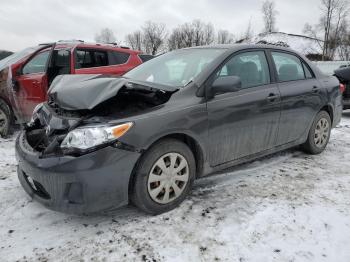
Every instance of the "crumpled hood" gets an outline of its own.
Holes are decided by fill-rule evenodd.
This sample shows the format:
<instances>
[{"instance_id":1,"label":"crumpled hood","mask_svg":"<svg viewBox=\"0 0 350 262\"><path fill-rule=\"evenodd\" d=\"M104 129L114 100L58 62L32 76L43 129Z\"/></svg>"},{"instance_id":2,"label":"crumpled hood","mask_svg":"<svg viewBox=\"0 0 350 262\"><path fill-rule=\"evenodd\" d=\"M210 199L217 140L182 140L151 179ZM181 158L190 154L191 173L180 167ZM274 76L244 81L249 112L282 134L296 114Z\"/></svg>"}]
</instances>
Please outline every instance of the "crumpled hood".
<instances>
[{"instance_id":1,"label":"crumpled hood","mask_svg":"<svg viewBox=\"0 0 350 262\"><path fill-rule=\"evenodd\" d=\"M134 88L155 89L169 91L173 92L177 90L175 87L165 86L160 86L156 84L136 81L120 77L101 75L60 75L55 78L48 91L48 95L51 100L61 108L67 110L90 110L92 109L101 103L117 95L118 91L123 87Z\"/></svg>"}]
</instances>

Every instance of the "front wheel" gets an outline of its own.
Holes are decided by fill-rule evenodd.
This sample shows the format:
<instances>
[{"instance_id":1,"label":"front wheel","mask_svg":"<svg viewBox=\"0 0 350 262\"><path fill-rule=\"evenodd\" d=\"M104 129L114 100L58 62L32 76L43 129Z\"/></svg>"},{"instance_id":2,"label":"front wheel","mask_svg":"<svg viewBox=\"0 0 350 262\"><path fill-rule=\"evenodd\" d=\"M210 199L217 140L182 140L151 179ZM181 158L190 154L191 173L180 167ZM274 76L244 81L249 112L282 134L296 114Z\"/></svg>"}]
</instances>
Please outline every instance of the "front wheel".
<instances>
[{"instance_id":1,"label":"front wheel","mask_svg":"<svg viewBox=\"0 0 350 262\"><path fill-rule=\"evenodd\" d=\"M12 116L12 112L8 105L5 102L0 99L0 137L7 137L11 132Z\"/></svg>"},{"instance_id":2,"label":"front wheel","mask_svg":"<svg viewBox=\"0 0 350 262\"><path fill-rule=\"evenodd\" d=\"M328 143L330 137L331 129L331 119L329 115L326 111L320 111L316 116L310 129L307 141L302 145L302 147L307 153L312 154L319 154L324 151Z\"/></svg>"},{"instance_id":3,"label":"front wheel","mask_svg":"<svg viewBox=\"0 0 350 262\"><path fill-rule=\"evenodd\" d=\"M196 168L194 156L188 146L182 142L174 139L165 139L152 146L142 157L136 168L131 193L131 200L137 207L146 212L152 214L159 214L173 209L181 203L188 194L190 190L195 177Z\"/></svg>"}]
</instances>

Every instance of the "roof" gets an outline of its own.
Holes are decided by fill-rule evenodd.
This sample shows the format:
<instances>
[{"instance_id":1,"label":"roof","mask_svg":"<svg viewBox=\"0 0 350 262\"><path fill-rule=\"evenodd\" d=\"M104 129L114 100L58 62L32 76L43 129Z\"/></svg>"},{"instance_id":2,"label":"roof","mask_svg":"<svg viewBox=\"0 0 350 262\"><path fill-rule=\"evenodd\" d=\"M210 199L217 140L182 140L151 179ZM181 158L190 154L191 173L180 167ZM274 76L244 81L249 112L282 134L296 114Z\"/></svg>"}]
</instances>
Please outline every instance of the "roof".
<instances>
[{"instance_id":1,"label":"roof","mask_svg":"<svg viewBox=\"0 0 350 262\"><path fill-rule=\"evenodd\" d=\"M94 43L85 43L84 41L78 40L74 40L70 41L61 41L50 43L44 43L39 45L55 45L56 48L73 48L77 47L92 48L100 48L114 50L131 53L142 53L141 51L135 50L130 49L126 47L115 45L117 44Z\"/></svg>"},{"instance_id":2,"label":"roof","mask_svg":"<svg viewBox=\"0 0 350 262\"><path fill-rule=\"evenodd\" d=\"M321 48L322 42L321 40L305 36L293 34L289 34L281 32L273 32L269 33L263 33L256 36L251 39L247 39L243 41L243 43L250 44L257 43L262 41L271 44L275 44L282 43L288 45L292 49L304 55L315 54L321 54L322 52Z\"/></svg>"},{"instance_id":3,"label":"roof","mask_svg":"<svg viewBox=\"0 0 350 262\"><path fill-rule=\"evenodd\" d=\"M277 49L287 51L292 51L296 52L293 49L276 45L270 44L220 44L216 45L200 46L185 48L186 49L225 49L233 51L243 50L244 49L254 49L258 48L269 49Z\"/></svg>"}]
</instances>

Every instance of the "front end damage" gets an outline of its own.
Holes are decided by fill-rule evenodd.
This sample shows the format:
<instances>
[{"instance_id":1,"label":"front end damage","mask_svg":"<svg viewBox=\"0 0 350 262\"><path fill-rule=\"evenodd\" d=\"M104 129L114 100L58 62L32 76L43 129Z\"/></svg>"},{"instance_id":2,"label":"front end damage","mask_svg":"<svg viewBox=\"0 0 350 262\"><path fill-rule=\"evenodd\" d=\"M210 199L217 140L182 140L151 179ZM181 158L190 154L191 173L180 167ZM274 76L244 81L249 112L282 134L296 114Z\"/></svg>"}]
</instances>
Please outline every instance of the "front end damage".
<instances>
[{"instance_id":1,"label":"front end damage","mask_svg":"<svg viewBox=\"0 0 350 262\"><path fill-rule=\"evenodd\" d=\"M16 154L18 161L18 174L20 182L27 193L39 202L52 209L72 213L88 213L128 204L128 191L130 175L141 153L141 149L122 143L118 138L88 148L68 147L62 144L66 137L75 130L93 127L109 126L127 122L131 123L139 115L156 109L167 101L173 92L122 79L97 76L90 76L88 81L86 76L81 77L86 86L94 86L90 81L98 81L100 88L98 92L92 88L93 95L88 95L89 89L77 91L83 84L76 85L78 77L74 76L74 87L66 90L68 80L64 79L64 88L62 93L56 84L51 87L48 102L40 105L35 109L32 120L19 135L16 142ZM73 93L76 98L76 103L73 103ZM102 85L104 81L108 85Z\"/></svg>"},{"instance_id":2,"label":"front end damage","mask_svg":"<svg viewBox=\"0 0 350 262\"><path fill-rule=\"evenodd\" d=\"M49 91L49 102L40 105L34 110L32 121L26 126L25 131L26 138L29 144L43 157L67 155L80 155L98 149L98 147L87 150L84 152L75 148L69 149L61 147L61 143L70 131L82 126L87 126L110 125L117 122L123 123L131 120L136 116L150 112L156 109L163 104L168 101L174 91L166 90L156 87L135 82L122 78L109 77L98 75L75 75L71 76L61 76L56 78Z\"/></svg>"}]
</instances>

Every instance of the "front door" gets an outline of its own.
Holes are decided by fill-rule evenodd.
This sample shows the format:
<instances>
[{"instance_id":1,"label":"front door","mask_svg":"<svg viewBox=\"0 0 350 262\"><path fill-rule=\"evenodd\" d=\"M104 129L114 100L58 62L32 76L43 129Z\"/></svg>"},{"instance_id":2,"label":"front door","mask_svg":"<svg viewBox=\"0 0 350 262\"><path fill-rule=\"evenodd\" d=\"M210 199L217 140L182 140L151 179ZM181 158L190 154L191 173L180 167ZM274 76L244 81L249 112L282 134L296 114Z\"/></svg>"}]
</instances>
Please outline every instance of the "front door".
<instances>
[{"instance_id":1,"label":"front door","mask_svg":"<svg viewBox=\"0 0 350 262\"><path fill-rule=\"evenodd\" d=\"M235 92L216 95L213 99L208 100L207 105L209 124L209 135L210 161L212 167L269 149L275 146L277 137L280 114L280 96L278 88L276 84L272 84L270 80L270 74L265 52L263 51L247 51L234 55L218 72L215 77L230 76L237 76L241 78L242 85L241 89Z\"/></svg>"},{"instance_id":2,"label":"front door","mask_svg":"<svg viewBox=\"0 0 350 262\"><path fill-rule=\"evenodd\" d=\"M51 52L51 48L47 48L40 51L36 54L28 61L22 66L18 73L14 78L14 98L16 102L16 106L19 111L20 122L27 122L30 120L33 110L37 104L45 101L47 97L47 90L48 84L46 71L49 57Z\"/></svg>"}]
</instances>

